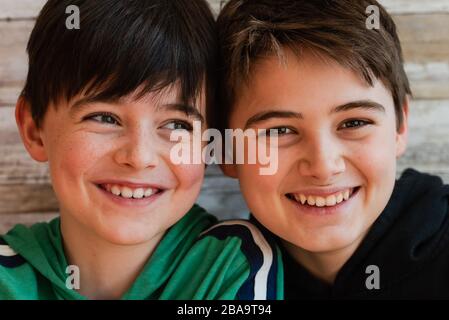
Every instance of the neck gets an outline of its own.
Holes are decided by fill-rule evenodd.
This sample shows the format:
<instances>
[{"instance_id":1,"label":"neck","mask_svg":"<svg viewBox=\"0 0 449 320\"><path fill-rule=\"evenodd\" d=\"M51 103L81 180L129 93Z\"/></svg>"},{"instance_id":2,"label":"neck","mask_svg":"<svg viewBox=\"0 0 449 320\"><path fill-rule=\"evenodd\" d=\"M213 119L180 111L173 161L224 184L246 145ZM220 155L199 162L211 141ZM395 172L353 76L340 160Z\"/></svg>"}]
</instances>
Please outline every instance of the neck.
<instances>
[{"instance_id":1,"label":"neck","mask_svg":"<svg viewBox=\"0 0 449 320\"><path fill-rule=\"evenodd\" d=\"M361 237L349 245L338 249L320 252L313 252L305 250L289 242L282 240L283 245L287 252L292 256L295 261L299 263L317 278L329 284L334 284L337 275L344 265L354 253L363 239L363 237Z\"/></svg>"},{"instance_id":2,"label":"neck","mask_svg":"<svg viewBox=\"0 0 449 320\"><path fill-rule=\"evenodd\" d=\"M119 299L127 292L143 269L148 260L162 237L162 234L153 238L148 242L136 245L119 245L108 242L92 232L69 215L65 215L61 219L61 229L65 254L69 265L74 265L78 267L80 272L80 289L76 290L82 295L90 299Z\"/></svg>"}]
</instances>

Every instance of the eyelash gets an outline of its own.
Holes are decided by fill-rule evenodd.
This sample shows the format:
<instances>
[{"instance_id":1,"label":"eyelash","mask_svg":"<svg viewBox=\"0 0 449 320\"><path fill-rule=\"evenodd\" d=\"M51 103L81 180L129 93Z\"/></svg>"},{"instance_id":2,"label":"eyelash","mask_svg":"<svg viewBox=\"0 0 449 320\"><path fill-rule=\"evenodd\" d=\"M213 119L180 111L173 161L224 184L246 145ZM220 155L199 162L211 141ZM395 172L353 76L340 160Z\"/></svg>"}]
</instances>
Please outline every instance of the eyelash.
<instances>
[{"instance_id":1,"label":"eyelash","mask_svg":"<svg viewBox=\"0 0 449 320\"><path fill-rule=\"evenodd\" d=\"M83 118L83 121L86 120L94 121L98 123L103 123L109 125L117 125L121 124L119 122L113 114L105 112L101 112L103 113L98 113L90 115L87 116ZM102 117L108 117L114 121L114 123L112 123L105 121L100 121L105 119ZM95 120L96 117L101 117L101 120Z\"/></svg>"},{"instance_id":2,"label":"eyelash","mask_svg":"<svg viewBox=\"0 0 449 320\"><path fill-rule=\"evenodd\" d=\"M372 123L371 121L359 119L351 119L342 123L342 126L339 126L341 127L339 128L352 130L364 127L368 125L371 125ZM348 127L343 127L343 125L345 125L349 123L359 123L359 125L352 126Z\"/></svg>"},{"instance_id":3,"label":"eyelash","mask_svg":"<svg viewBox=\"0 0 449 320\"><path fill-rule=\"evenodd\" d=\"M282 136L290 134L294 132L296 132L292 129L287 127L281 126L280 127L270 128L266 130L267 137L268 136L272 135L270 133L271 130L277 130L278 132L277 136ZM285 129L286 132L288 130L292 132L289 132L279 133L279 129L280 131L281 129Z\"/></svg>"},{"instance_id":4,"label":"eyelash","mask_svg":"<svg viewBox=\"0 0 449 320\"><path fill-rule=\"evenodd\" d=\"M193 128L191 124L185 121L173 119L174 120L170 120L165 124L161 127L163 128L170 124L181 125L185 127L178 129L168 129L171 130L185 130L190 132L193 131Z\"/></svg>"},{"instance_id":5,"label":"eyelash","mask_svg":"<svg viewBox=\"0 0 449 320\"><path fill-rule=\"evenodd\" d=\"M353 130L357 129L373 124L373 122L368 120L356 119L351 119L342 123L342 124L339 129L344 129ZM270 134L270 130L278 130L285 129L283 130L288 130L291 132L278 133L278 136L282 136L287 135L293 133L297 132L296 131L288 127L284 126L280 126L278 127L266 129L266 133L268 137ZM345 127L344 126L352 123L352 124L356 123L356 125Z\"/></svg>"},{"instance_id":6,"label":"eyelash","mask_svg":"<svg viewBox=\"0 0 449 320\"><path fill-rule=\"evenodd\" d=\"M103 123L107 125L117 125L121 124L119 122L113 114L105 112L101 112L103 113L100 113L89 115L83 118L83 121L86 120L94 121L98 123ZM169 130L182 130L193 131L193 128L191 124L185 121L179 120L171 120L161 127L163 128L169 124L175 123L173 124L177 125L182 125L183 127L184 128L172 129ZM115 122L113 123L106 121L102 121L102 120L106 120L102 117L107 117L113 120ZM96 120L94 119L97 117L101 117L101 120Z\"/></svg>"}]
</instances>

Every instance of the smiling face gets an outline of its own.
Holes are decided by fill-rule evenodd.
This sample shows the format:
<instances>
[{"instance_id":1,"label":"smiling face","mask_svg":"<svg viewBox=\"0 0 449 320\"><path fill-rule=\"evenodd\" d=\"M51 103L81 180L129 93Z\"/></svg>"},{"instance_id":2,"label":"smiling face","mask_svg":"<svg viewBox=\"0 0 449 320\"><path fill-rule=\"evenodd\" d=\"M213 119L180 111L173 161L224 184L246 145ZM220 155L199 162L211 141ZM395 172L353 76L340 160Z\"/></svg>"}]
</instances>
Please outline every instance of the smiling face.
<instances>
[{"instance_id":1,"label":"smiling face","mask_svg":"<svg viewBox=\"0 0 449 320\"><path fill-rule=\"evenodd\" d=\"M238 177L242 192L252 213L263 225L299 250L311 252L328 252L358 245L369 228L385 207L391 195L395 181L396 158L405 151L406 126L397 130L394 104L391 94L380 81L376 81L374 86L370 87L354 73L329 60L305 53L299 58L286 50L286 63L282 64L277 57L270 57L257 62L249 80L249 85L241 89L230 117L230 128L276 129L278 133L278 153L279 163L277 172L271 176L259 175L259 165L234 165L224 167L225 173L231 176Z\"/></svg>"},{"instance_id":2,"label":"smiling face","mask_svg":"<svg viewBox=\"0 0 449 320\"><path fill-rule=\"evenodd\" d=\"M80 98L74 99L67 105L60 104L57 108L50 107L46 113L42 127L36 135L42 144L41 148L25 142L31 154L36 160L49 162L53 187L60 203L61 218L68 228L80 228L114 244L138 244L160 236L183 216L193 205L199 193L204 174L204 165L173 165L170 159L170 150L175 143L170 141L170 134L175 130L190 131L193 121L203 117L204 101L200 101L199 110L180 104L178 88L169 88L158 94L149 94L137 100L132 96L124 98L116 102L91 101ZM26 128L21 136L27 136Z\"/></svg>"}]
</instances>

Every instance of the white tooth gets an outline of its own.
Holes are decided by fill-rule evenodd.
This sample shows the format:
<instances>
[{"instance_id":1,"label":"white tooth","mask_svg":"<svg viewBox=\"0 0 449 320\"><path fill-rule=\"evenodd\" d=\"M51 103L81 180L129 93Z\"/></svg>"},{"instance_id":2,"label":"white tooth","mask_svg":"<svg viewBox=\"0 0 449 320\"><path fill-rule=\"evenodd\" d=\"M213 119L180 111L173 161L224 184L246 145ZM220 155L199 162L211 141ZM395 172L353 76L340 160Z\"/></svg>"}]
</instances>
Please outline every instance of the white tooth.
<instances>
[{"instance_id":1,"label":"white tooth","mask_svg":"<svg viewBox=\"0 0 449 320\"><path fill-rule=\"evenodd\" d=\"M121 196L125 198L131 198L133 196L133 192L130 188L126 187L123 187L121 190Z\"/></svg>"},{"instance_id":2,"label":"white tooth","mask_svg":"<svg viewBox=\"0 0 449 320\"><path fill-rule=\"evenodd\" d=\"M335 195L331 195L326 198L326 206L332 206L336 205L337 201Z\"/></svg>"},{"instance_id":3,"label":"white tooth","mask_svg":"<svg viewBox=\"0 0 449 320\"><path fill-rule=\"evenodd\" d=\"M343 194L344 200L348 200L349 198L349 190L345 190L347 191L344 191L344 196Z\"/></svg>"},{"instance_id":4,"label":"white tooth","mask_svg":"<svg viewBox=\"0 0 449 320\"><path fill-rule=\"evenodd\" d=\"M307 197L305 195L301 194L300 195L300 201L302 205L303 203L303 206L306 202L307 201Z\"/></svg>"},{"instance_id":5,"label":"white tooth","mask_svg":"<svg viewBox=\"0 0 449 320\"><path fill-rule=\"evenodd\" d=\"M294 197L296 201L301 203L304 204L303 202L303 198L302 200L301 195L297 194L295 194Z\"/></svg>"},{"instance_id":6,"label":"white tooth","mask_svg":"<svg viewBox=\"0 0 449 320\"><path fill-rule=\"evenodd\" d=\"M322 197L316 197L316 206L321 207L325 206L326 204L326 199Z\"/></svg>"},{"instance_id":7,"label":"white tooth","mask_svg":"<svg viewBox=\"0 0 449 320\"><path fill-rule=\"evenodd\" d=\"M142 188L138 188L133 191L133 198L140 199L144 197L144 189Z\"/></svg>"},{"instance_id":8,"label":"white tooth","mask_svg":"<svg viewBox=\"0 0 449 320\"><path fill-rule=\"evenodd\" d=\"M311 196L308 196L307 200L308 204L313 206L314 204L315 206L315 198Z\"/></svg>"},{"instance_id":9,"label":"white tooth","mask_svg":"<svg viewBox=\"0 0 449 320\"><path fill-rule=\"evenodd\" d=\"M151 196L153 193L153 189L149 188L151 189L146 189L144 193L144 196L147 197Z\"/></svg>"},{"instance_id":10,"label":"white tooth","mask_svg":"<svg viewBox=\"0 0 449 320\"><path fill-rule=\"evenodd\" d=\"M111 191L114 195L119 196L121 194L121 190L120 189L117 185L113 185L111 188Z\"/></svg>"},{"instance_id":11,"label":"white tooth","mask_svg":"<svg viewBox=\"0 0 449 320\"><path fill-rule=\"evenodd\" d=\"M339 203L341 203L343 200L343 195L344 194L340 193L338 194L337 194L336 198L336 202Z\"/></svg>"}]
</instances>

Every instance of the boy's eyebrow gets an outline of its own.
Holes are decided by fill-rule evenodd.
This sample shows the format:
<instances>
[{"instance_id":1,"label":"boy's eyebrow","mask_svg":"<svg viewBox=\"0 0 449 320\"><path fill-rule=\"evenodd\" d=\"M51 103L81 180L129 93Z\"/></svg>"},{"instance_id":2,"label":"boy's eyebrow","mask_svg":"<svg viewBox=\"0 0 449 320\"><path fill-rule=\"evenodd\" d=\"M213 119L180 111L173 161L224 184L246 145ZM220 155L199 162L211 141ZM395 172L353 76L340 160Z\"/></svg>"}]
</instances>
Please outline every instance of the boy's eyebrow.
<instances>
[{"instance_id":1,"label":"boy's eyebrow","mask_svg":"<svg viewBox=\"0 0 449 320\"><path fill-rule=\"evenodd\" d=\"M365 109L377 111L385 113L386 112L384 106L378 103L371 100L357 100L359 101L354 101L338 106L333 109L332 109L330 113L335 113L340 112L347 111L360 108L361 109Z\"/></svg>"},{"instance_id":2,"label":"boy's eyebrow","mask_svg":"<svg viewBox=\"0 0 449 320\"><path fill-rule=\"evenodd\" d=\"M247 120L245 125L245 129L258 122L264 121L273 118L292 118L303 119L303 115L300 113L289 111L267 110L269 111L264 111L256 114L252 116Z\"/></svg>"},{"instance_id":3,"label":"boy's eyebrow","mask_svg":"<svg viewBox=\"0 0 449 320\"><path fill-rule=\"evenodd\" d=\"M273 118L289 118L304 119L303 115L299 112L287 111L267 110L269 111L264 111L252 116L247 120L245 125L245 129L258 122L264 121ZM330 113L335 113L340 112L347 111L360 108L361 109L366 109L373 110L385 113L385 107L378 103L371 100L359 100L357 101L353 101L336 107L332 109Z\"/></svg>"},{"instance_id":4,"label":"boy's eyebrow","mask_svg":"<svg viewBox=\"0 0 449 320\"><path fill-rule=\"evenodd\" d=\"M166 110L183 112L188 116L194 117L203 123L205 122L204 118L198 110L198 109L190 105L179 103L173 103L169 104L161 105L156 108L156 111L158 111L162 108ZM117 104L119 99L113 99L107 100L94 97L89 97L87 98L83 98L79 100L72 105L71 110L74 111L90 104L97 103L104 103Z\"/></svg>"}]
</instances>

